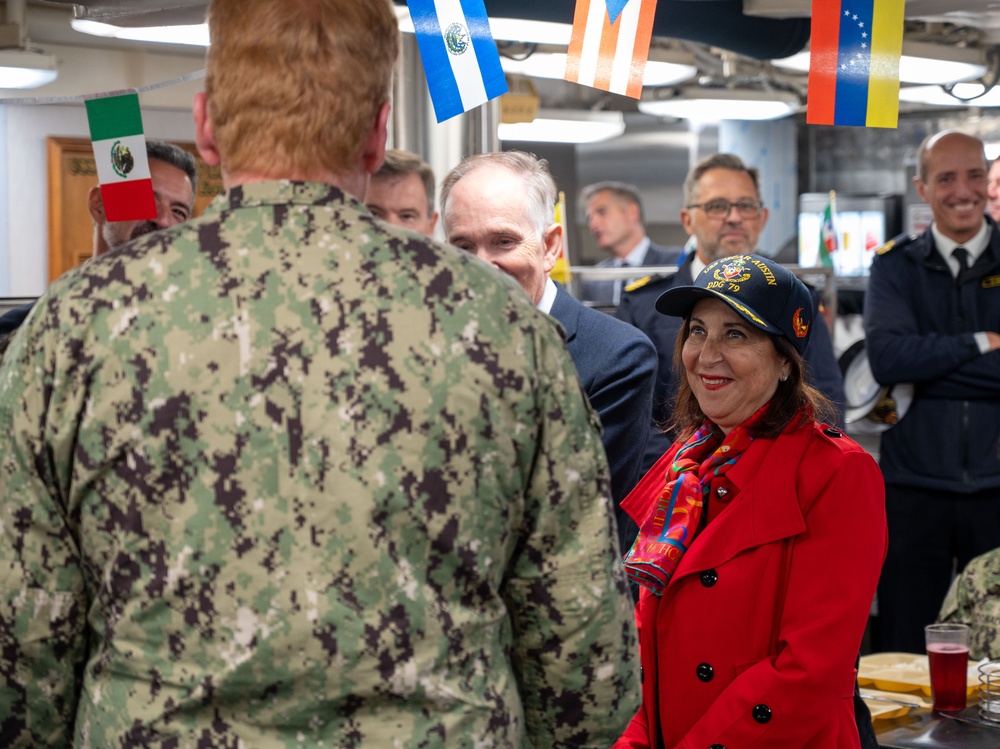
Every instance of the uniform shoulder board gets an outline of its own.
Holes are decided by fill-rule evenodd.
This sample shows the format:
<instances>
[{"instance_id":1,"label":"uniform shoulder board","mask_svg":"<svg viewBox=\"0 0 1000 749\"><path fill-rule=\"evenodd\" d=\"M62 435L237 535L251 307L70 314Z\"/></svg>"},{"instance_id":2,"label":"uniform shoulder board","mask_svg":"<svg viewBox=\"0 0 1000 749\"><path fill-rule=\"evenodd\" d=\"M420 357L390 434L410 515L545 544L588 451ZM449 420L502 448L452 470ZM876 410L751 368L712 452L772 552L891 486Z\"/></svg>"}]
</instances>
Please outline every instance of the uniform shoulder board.
<instances>
[{"instance_id":1,"label":"uniform shoulder board","mask_svg":"<svg viewBox=\"0 0 1000 749\"><path fill-rule=\"evenodd\" d=\"M894 249L905 246L917 239L919 235L915 234L902 234L888 241L877 250L876 254L880 255L885 254Z\"/></svg>"},{"instance_id":2,"label":"uniform shoulder board","mask_svg":"<svg viewBox=\"0 0 1000 749\"><path fill-rule=\"evenodd\" d=\"M623 288L627 292L631 292L639 289L650 283L661 279L665 277L663 274L653 274L638 279L627 285Z\"/></svg>"}]
</instances>

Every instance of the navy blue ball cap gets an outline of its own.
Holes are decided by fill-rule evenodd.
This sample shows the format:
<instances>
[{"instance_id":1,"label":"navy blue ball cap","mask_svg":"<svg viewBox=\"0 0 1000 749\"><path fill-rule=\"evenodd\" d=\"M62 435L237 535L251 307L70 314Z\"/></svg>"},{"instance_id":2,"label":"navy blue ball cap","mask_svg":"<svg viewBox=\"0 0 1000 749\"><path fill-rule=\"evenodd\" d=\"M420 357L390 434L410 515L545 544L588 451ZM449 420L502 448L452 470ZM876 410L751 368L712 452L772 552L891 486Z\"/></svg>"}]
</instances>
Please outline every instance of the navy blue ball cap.
<instances>
[{"instance_id":1,"label":"navy blue ball cap","mask_svg":"<svg viewBox=\"0 0 1000 749\"><path fill-rule=\"evenodd\" d=\"M668 316L687 317L698 300L705 298L717 298L725 302L736 312L754 326L772 335L784 335L801 354L807 344L813 323L814 305L809 289L790 271L771 259L754 254L722 258L711 263L696 278L693 285L677 287L668 290L658 297L655 306L658 312Z\"/></svg>"}]
</instances>

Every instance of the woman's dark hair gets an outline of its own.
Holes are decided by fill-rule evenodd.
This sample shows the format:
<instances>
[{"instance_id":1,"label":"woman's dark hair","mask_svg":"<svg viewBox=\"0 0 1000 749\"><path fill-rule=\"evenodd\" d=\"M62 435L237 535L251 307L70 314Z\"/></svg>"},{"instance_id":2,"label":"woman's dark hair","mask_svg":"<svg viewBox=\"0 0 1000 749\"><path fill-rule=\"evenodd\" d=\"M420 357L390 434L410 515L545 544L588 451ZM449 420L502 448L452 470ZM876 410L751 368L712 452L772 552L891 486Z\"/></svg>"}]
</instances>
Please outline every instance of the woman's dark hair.
<instances>
[{"instance_id":1,"label":"woman's dark hair","mask_svg":"<svg viewBox=\"0 0 1000 749\"><path fill-rule=\"evenodd\" d=\"M774 438L798 415L800 427L812 420L837 421L837 413L833 404L820 392L805 382L805 360L785 336L768 335L778 355L788 360L791 370L786 381L779 381L769 409L751 430L753 438ZM690 334L690 318L689 314L676 341L673 356L673 364L679 383L677 398L668 430L680 440L689 437L706 419L688 383L682 359L683 346Z\"/></svg>"}]
</instances>

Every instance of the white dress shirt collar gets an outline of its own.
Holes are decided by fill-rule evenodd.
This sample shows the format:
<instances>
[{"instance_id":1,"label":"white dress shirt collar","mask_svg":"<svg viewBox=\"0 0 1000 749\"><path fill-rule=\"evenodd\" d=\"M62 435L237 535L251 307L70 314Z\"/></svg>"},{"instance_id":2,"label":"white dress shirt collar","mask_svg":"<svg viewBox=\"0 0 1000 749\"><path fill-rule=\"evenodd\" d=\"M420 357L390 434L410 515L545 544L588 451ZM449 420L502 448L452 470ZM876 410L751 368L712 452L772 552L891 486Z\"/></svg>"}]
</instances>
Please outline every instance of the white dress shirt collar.
<instances>
[{"instance_id":1,"label":"white dress shirt collar","mask_svg":"<svg viewBox=\"0 0 1000 749\"><path fill-rule=\"evenodd\" d=\"M953 276L957 277L959 269L959 263L952 253L956 247L962 246L969 252L969 262L970 268L988 247L990 236L990 224L984 220L980 230L967 242L959 243L941 233L938 229L936 222L932 224L931 230L936 248L948 266Z\"/></svg>"},{"instance_id":2,"label":"white dress shirt collar","mask_svg":"<svg viewBox=\"0 0 1000 749\"><path fill-rule=\"evenodd\" d=\"M557 287L551 278L547 278L542 297L536 306L537 309L547 314L551 314L551 310L557 295Z\"/></svg>"},{"instance_id":3,"label":"white dress shirt collar","mask_svg":"<svg viewBox=\"0 0 1000 749\"><path fill-rule=\"evenodd\" d=\"M626 265L632 267L641 267L644 263L645 258L652 241L645 235L641 241L622 259L621 265Z\"/></svg>"}]
</instances>

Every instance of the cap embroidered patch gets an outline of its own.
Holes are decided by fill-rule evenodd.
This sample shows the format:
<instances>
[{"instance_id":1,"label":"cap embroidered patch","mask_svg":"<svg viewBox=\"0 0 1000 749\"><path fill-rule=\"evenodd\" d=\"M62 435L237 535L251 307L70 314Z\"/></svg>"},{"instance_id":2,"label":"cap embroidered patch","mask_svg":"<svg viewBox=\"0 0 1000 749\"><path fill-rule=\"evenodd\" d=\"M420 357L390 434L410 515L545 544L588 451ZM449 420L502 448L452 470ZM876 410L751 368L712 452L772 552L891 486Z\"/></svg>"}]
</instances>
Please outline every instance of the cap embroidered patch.
<instances>
[{"instance_id":1,"label":"cap embroidered patch","mask_svg":"<svg viewBox=\"0 0 1000 749\"><path fill-rule=\"evenodd\" d=\"M815 307L809 289L790 271L771 259L753 254L722 258L708 265L690 286L677 287L664 292L657 300L655 309L666 315L686 317L699 299L715 297L723 301L754 326L773 335L784 335L801 354L804 349L810 334Z\"/></svg>"}]
</instances>

